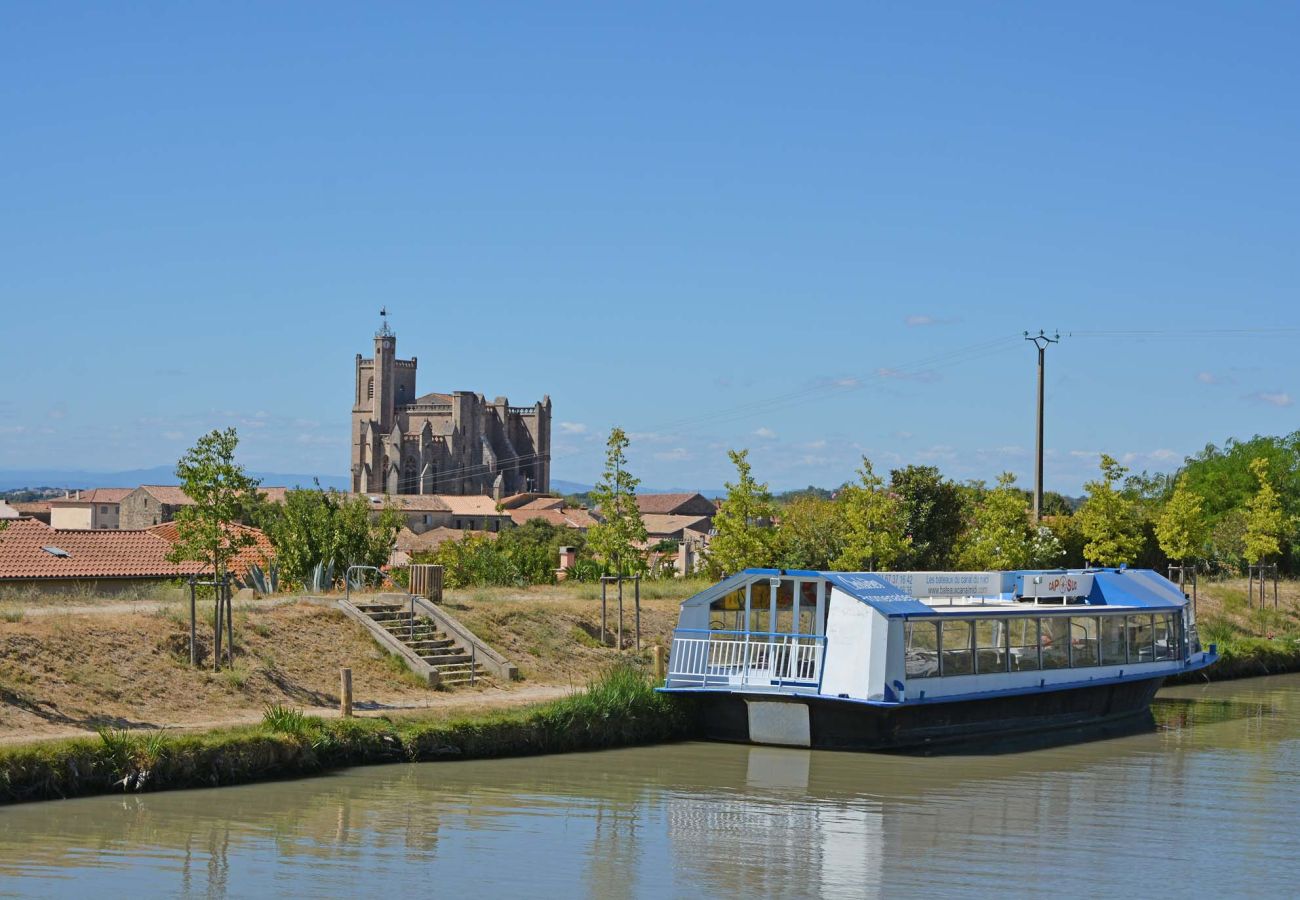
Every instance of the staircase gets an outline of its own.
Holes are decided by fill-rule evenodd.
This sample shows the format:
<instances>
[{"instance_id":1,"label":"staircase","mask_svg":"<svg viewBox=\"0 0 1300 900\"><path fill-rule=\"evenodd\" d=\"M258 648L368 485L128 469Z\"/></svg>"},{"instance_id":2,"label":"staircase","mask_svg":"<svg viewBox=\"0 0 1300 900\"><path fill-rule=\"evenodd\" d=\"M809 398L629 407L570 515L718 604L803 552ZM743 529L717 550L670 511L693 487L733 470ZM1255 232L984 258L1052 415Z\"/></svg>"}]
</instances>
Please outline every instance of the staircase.
<instances>
[{"instance_id":1,"label":"staircase","mask_svg":"<svg viewBox=\"0 0 1300 900\"><path fill-rule=\"evenodd\" d=\"M476 683L490 676L483 664L477 660L473 651L459 643L431 619L417 611L413 623L410 606L397 601L356 602L355 607L438 673L436 684L448 686Z\"/></svg>"}]
</instances>

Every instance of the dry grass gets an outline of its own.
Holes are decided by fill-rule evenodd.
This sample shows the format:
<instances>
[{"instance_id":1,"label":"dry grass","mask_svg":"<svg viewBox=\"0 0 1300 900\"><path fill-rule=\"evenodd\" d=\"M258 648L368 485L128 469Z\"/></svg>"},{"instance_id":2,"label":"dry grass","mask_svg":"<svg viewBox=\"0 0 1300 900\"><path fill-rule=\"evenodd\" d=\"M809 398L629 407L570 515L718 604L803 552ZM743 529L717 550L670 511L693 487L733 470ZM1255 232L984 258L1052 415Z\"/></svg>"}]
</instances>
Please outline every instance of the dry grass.
<instances>
[{"instance_id":1,"label":"dry grass","mask_svg":"<svg viewBox=\"0 0 1300 900\"><path fill-rule=\"evenodd\" d=\"M1290 580L1279 581L1277 588L1277 608L1273 607L1273 587L1271 581L1267 586L1267 605L1260 609L1257 593L1253 606L1248 603L1248 579L1235 578L1212 582L1202 581L1198 587L1197 610L1198 630L1204 643L1222 643L1236 636L1245 636L1267 638L1300 637L1300 581Z\"/></svg>"}]
</instances>

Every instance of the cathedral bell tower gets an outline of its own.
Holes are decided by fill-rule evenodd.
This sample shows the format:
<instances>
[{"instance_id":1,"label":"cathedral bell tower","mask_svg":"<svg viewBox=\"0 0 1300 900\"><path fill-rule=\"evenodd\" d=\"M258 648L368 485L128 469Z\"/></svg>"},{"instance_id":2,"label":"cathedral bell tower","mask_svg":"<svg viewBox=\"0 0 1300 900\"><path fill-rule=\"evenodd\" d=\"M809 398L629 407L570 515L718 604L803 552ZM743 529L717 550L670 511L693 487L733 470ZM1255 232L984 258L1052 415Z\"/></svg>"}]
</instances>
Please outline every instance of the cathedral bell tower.
<instances>
[{"instance_id":1,"label":"cathedral bell tower","mask_svg":"<svg viewBox=\"0 0 1300 900\"><path fill-rule=\"evenodd\" d=\"M380 329L375 333L374 372L374 383L372 417L373 421L378 424L380 433L386 435L390 432L394 424L395 360L395 335L386 321L386 310L381 310L381 314L384 318Z\"/></svg>"}]
</instances>

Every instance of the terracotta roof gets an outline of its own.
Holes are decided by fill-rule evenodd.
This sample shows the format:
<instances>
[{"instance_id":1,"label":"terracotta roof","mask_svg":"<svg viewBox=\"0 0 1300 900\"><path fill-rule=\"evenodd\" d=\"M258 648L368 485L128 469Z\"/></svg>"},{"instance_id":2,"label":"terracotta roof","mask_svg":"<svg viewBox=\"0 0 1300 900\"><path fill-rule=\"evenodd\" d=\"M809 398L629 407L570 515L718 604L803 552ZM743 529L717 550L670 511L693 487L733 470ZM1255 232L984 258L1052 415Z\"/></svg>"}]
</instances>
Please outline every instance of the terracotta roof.
<instances>
[{"instance_id":1,"label":"terracotta roof","mask_svg":"<svg viewBox=\"0 0 1300 900\"><path fill-rule=\"evenodd\" d=\"M195 562L172 563L165 559L172 544L149 531L96 530L58 530L33 519L21 519L11 523L0 535L0 580L180 577L202 571L202 564ZM43 547L52 547L64 555L49 552Z\"/></svg>"},{"instance_id":2,"label":"terracotta roof","mask_svg":"<svg viewBox=\"0 0 1300 900\"><path fill-rule=\"evenodd\" d=\"M495 500L491 497L480 495L441 495L442 500L453 515L484 516L497 516L502 514L497 511Z\"/></svg>"},{"instance_id":3,"label":"terracotta roof","mask_svg":"<svg viewBox=\"0 0 1300 900\"><path fill-rule=\"evenodd\" d=\"M453 399L452 395L439 392L432 392L418 397L412 402L423 404L446 404L451 403Z\"/></svg>"},{"instance_id":4,"label":"terracotta roof","mask_svg":"<svg viewBox=\"0 0 1300 900\"><path fill-rule=\"evenodd\" d=\"M124 497L133 492L132 488L97 488L78 492L74 492L74 496L54 498L47 502L52 505L58 505L82 503L102 504L119 503Z\"/></svg>"},{"instance_id":5,"label":"terracotta roof","mask_svg":"<svg viewBox=\"0 0 1300 900\"><path fill-rule=\"evenodd\" d=\"M564 499L557 497L553 497L533 492L525 492L508 496L502 499L500 503L503 509L514 509L539 504L549 504L549 507L544 505L540 508L561 508L564 504Z\"/></svg>"},{"instance_id":6,"label":"terracotta roof","mask_svg":"<svg viewBox=\"0 0 1300 900\"><path fill-rule=\"evenodd\" d=\"M699 498L711 504L713 503L699 493L666 493L664 494L638 494L636 498L638 508L642 513L671 514L690 501Z\"/></svg>"},{"instance_id":7,"label":"terracotta roof","mask_svg":"<svg viewBox=\"0 0 1300 900\"><path fill-rule=\"evenodd\" d=\"M194 503L179 485L142 485L137 489L146 491L161 504L173 506L188 506ZM283 486L259 486L258 491L266 496L267 502L284 503L286 493L291 489ZM125 493L134 493L129 490Z\"/></svg>"},{"instance_id":8,"label":"terracotta roof","mask_svg":"<svg viewBox=\"0 0 1300 900\"><path fill-rule=\"evenodd\" d=\"M454 515L473 516L496 516L505 514L497 512L496 503L492 497L483 495L460 495L438 494L410 495L406 494L390 495L376 493L353 495L367 497L374 509L381 509L387 504L399 510L415 512L425 511L450 513Z\"/></svg>"},{"instance_id":9,"label":"terracotta roof","mask_svg":"<svg viewBox=\"0 0 1300 900\"><path fill-rule=\"evenodd\" d=\"M711 524L710 517L706 516L684 515L670 515L649 513L641 515L648 534L652 536L665 535L671 535L687 529L706 533L710 530Z\"/></svg>"},{"instance_id":10,"label":"terracotta roof","mask_svg":"<svg viewBox=\"0 0 1300 900\"><path fill-rule=\"evenodd\" d=\"M564 509L566 505L562 498L544 497L529 502L520 507L520 509L531 509L535 510L544 509Z\"/></svg>"},{"instance_id":11,"label":"terracotta roof","mask_svg":"<svg viewBox=\"0 0 1300 900\"><path fill-rule=\"evenodd\" d=\"M241 547L229 563L230 572L242 577L252 564L263 564L265 560L274 556L274 549L268 537L260 529L242 525L234 525L235 530L250 535L254 543L249 546ZM147 531L161 538L169 544L173 544L179 540L179 530L177 524L173 521L150 527Z\"/></svg>"},{"instance_id":12,"label":"terracotta roof","mask_svg":"<svg viewBox=\"0 0 1300 900\"><path fill-rule=\"evenodd\" d=\"M531 508L527 507L509 510L508 514L516 525L522 525L529 521L536 519L541 519L559 527L585 530L598 523L587 510L579 508L566 508L562 509L552 508Z\"/></svg>"},{"instance_id":13,"label":"terracotta roof","mask_svg":"<svg viewBox=\"0 0 1300 900\"><path fill-rule=\"evenodd\" d=\"M11 502L10 505L24 515L44 514L48 514L50 510L50 501L27 501L25 502Z\"/></svg>"},{"instance_id":14,"label":"terracotta roof","mask_svg":"<svg viewBox=\"0 0 1300 900\"><path fill-rule=\"evenodd\" d=\"M395 550L411 553L432 550L436 548L447 541L459 540L468 535L478 535L493 538L497 537L496 533L473 530L464 530L442 527L438 527L417 535L408 528L401 529L396 537Z\"/></svg>"}]
</instances>

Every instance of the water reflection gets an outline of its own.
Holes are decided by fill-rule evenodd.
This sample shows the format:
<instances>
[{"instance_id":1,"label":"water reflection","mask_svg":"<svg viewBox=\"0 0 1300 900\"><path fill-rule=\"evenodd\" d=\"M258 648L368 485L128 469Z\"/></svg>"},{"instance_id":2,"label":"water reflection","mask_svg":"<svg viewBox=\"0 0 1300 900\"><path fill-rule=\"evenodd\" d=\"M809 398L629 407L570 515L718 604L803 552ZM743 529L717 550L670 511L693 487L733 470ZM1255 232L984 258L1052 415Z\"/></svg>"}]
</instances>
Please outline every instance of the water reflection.
<instances>
[{"instance_id":1,"label":"water reflection","mask_svg":"<svg viewBox=\"0 0 1300 900\"><path fill-rule=\"evenodd\" d=\"M1300 875L1292 824L1300 790L1300 676L1165 691L1155 709L1159 730L1141 735L1028 753L932 758L827 753L700 743L565 757L378 767L317 779L227 789L59 802L0 809L0 893L45 896L146 893L207 897L274 895L321 896L399 892L621 897L745 894L764 896L858 896L904 890L1028 895L1060 890L1168 895L1201 884L1286 892Z\"/></svg>"}]
</instances>

